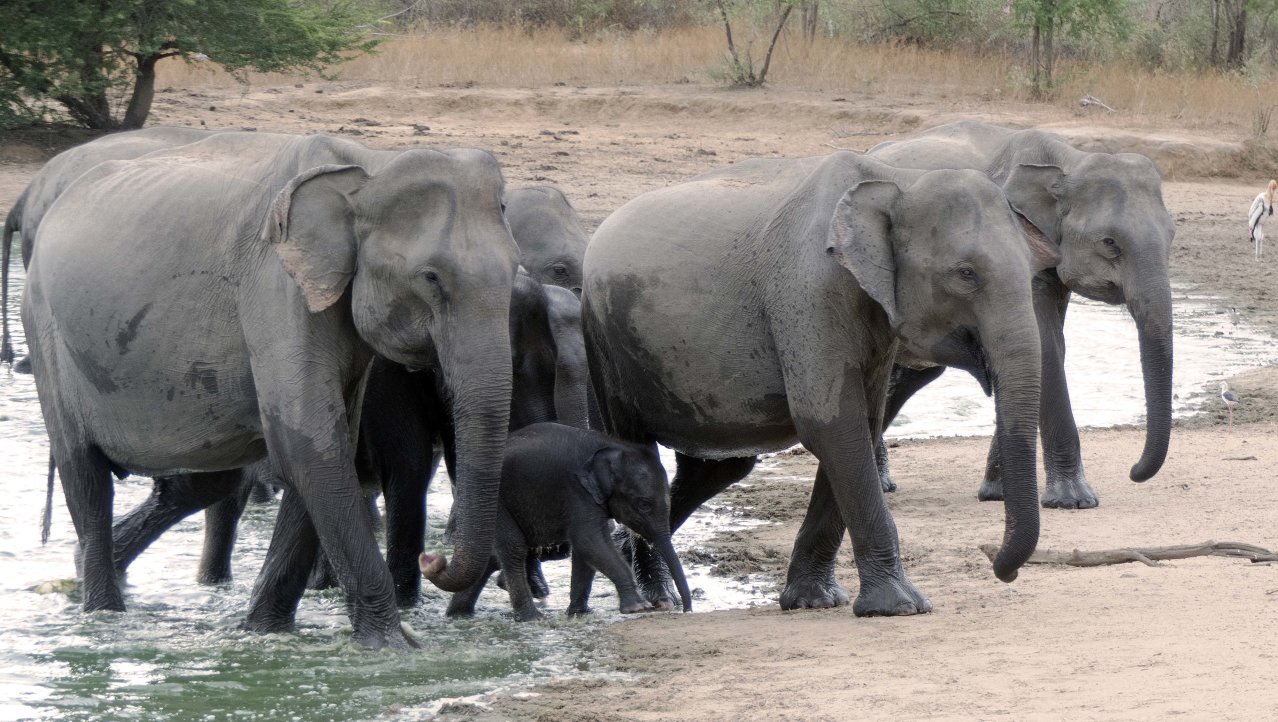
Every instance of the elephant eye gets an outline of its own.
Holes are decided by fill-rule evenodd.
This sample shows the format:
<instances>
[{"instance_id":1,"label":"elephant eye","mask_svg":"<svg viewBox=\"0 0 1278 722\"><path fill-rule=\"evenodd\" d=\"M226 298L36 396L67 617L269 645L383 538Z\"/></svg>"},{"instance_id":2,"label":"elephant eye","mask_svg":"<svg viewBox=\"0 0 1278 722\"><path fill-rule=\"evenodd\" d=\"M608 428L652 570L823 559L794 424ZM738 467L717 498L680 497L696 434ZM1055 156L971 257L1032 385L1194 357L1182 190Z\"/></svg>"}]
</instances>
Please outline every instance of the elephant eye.
<instances>
[{"instance_id":1,"label":"elephant eye","mask_svg":"<svg viewBox=\"0 0 1278 722\"><path fill-rule=\"evenodd\" d=\"M437 272L432 269L427 269L419 273L421 278L429 282L436 284L440 283L440 278Z\"/></svg>"},{"instance_id":2,"label":"elephant eye","mask_svg":"<svg viewBox=\"0 0 1278 722\"><path fill-rule=\"evenodd\" d=\"M1112 257L1116 257L1121 254L1121 250L1118 246L1116 240L1110 237L1106 237L1101 240L1106 253L1108 253Z\"/></svg>"},{"instance_id":3,"label":"elephant eye","mask_svg":"<svg viewBox=\"0 0 1278 722\"><path fill-rule=\"evenodd\" d=\"M568 272L567 267L563 264L555 264L552 268L553 272L558 276L566 276Z\"/></svg>"}]
</instances>

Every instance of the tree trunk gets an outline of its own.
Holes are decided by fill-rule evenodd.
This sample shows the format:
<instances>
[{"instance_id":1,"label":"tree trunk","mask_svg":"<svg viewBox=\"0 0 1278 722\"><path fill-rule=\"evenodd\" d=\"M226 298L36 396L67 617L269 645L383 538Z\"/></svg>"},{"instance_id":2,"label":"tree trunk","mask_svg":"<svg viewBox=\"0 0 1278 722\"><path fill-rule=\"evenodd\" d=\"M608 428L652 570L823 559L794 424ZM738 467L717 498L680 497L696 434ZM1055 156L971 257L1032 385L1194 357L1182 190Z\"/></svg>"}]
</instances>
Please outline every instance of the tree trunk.
<instances>
[{"instance_id":1,"label":"tree trunk","mask_svg":"<svg viewBox=\"0 0 1278 722\"><path fill-rule=\"evenodd\" d=\"M1040 29L1036 21L1032 31L1032 81L1033 91L1036 95L1040 93L1041 89L1041 52Z\"/></svg>"},{"instance_id":2,"label":"tree trunk","mask_svg":"<svg viewBox=\"0 0 1278 722\"><path fill-rule=\"evenodd\" d=\"M1246 0L1236 0L1236 4L1232 8L1229 31L1228 46L1225 64L1227 68L1234 69L1242 66L1245 61L1245 38L1247 18L1247 7Z\"/></svg>"},{"instance_id":3,"label":"tree trunk","mask_svg":"<svg viewBox=\"0 0 1278 722\"><path fill-rule=\"evenodd\" d=\"M817 33L817 29L819 25L819 0L806 0L802 3L801 10L802 31L807 42L813 42Z\"/></svg>"},{"instance_id":4,"label":"tree trunk","mask_svg":"<svg viewBox=\"0 0 1278 722\"><path fill-rule=\"evenodd\" d=\"M133 91L123 119L119 127L124 130L135 130L143 127L150 111L154 97L156 73L155 66L166 55L154 54L137 59L138 63Z\"/></svg>"},{"instance_id":5,"label":"tree trunk","mask_svg":"<svg viewBox=\"0 0 1278 722\"><path fill-rule=\"evenodd\" d=\"M772 37L763 65L757 79L756 85L763 85L769 68L771 59L775 46L793 8L792 5L787 4L783 10L777 26Z\"/></svg>"},{"instance_id":6,"label":"tree trunk","mask_svg":"<svg viewBox=\"0 0 1278 722\"><path fill-rule=\"evenodd\" d=\"M1213 67L1220 67L1219 46L1220 4L1222 0L1213 0L1211 13L1212 21L1211 41L1209 53L1209 64Z\"/></svg>"},{"instance_id":7,"label":"tree trunk","mask_svg":"<svg viewBox=\"0 0 1278 722\"><path fill-rule=\"evenodd\" d=\"M1045 83L1045 89L1050 91L1053 85L1054 59L1055 54L1054 35L1054 31L1056 22L1054 18L1048 18L1043 40L1044 69Z\"/></svg>"}]
</instances>

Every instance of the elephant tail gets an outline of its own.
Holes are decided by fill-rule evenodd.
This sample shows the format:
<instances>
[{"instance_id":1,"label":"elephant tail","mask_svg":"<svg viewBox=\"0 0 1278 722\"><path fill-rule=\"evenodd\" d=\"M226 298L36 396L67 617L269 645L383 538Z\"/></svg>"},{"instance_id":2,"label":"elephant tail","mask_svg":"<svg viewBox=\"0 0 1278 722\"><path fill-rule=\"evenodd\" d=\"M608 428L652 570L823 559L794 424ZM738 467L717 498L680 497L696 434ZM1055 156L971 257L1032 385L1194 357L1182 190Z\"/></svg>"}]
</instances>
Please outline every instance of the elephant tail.
<instances>
[{"instance_id":1,"label":"elephant tail","mask_svg":"<svg viewBox=\"0 0 1278 722\"><path fill-rule=\"evenodd\" d=\"M42 545L47 543L51 533L51 528L52 510L54 491L54 483L56 467L52 452L50 452L47 479L46 498L42 518L41 541Z\"/></svg>"},{"instance_id":2,"label":"elephant tail","mask_svg":"<svg viewBox=\"0 0 1278 722\"><path fill-rule=\"evenodd\" d=\"M13 238L21 225L26 196L25 190L9 211L4 225L2 241L3 246L0 250L0 364L7 363L12 365L15 358L8 322L8 305L9 271Z\"/></svg>"}]
</instances>

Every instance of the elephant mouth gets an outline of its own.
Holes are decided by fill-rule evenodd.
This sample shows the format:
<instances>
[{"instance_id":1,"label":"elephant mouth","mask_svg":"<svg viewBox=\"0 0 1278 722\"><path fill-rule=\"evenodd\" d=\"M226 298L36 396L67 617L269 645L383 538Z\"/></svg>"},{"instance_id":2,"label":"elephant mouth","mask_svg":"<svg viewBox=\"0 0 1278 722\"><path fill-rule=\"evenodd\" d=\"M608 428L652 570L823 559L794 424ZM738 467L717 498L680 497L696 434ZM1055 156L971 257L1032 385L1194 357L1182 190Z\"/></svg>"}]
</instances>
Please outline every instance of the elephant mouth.
<instances>
[{"instance_id":1,"label":"elephant mouth","mask_svg":"<svg viewBox=\"0 0 1278 722\"><path fill-rule=\"evenodd\" d=\"M993 392L993 373L978 333L972 329L964 327L955 329L933 348L932 360L943 365L965 371L972 375L980 385L986 396L991 396Z\"/></svg>"}]
</instances>

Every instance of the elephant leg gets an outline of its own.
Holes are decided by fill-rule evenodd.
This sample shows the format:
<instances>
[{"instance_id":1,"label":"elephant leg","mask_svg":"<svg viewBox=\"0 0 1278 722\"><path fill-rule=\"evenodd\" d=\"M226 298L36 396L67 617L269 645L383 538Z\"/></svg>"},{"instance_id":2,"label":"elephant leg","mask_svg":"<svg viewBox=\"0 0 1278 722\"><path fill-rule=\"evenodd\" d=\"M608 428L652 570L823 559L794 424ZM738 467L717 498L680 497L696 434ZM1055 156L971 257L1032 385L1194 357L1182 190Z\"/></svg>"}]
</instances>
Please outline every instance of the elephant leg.
<instances>
[{"instance_id":1,"label":"elephant leg","mask_svg":"<svg viewBox=\"0 0 1278 722\"><path fill-rule=\"evenodd\" d=\"M786 371L786 386L799 440L820 460L807 515L796 540L782 597L785 608L837 603L840 596L833 578L834 558L842 536L832 534L838 527L829 517L832 499L851 538L861 587L852 607L857 616L918 614L931 611L931 604L909 581L902 566L897 531L880 484L873 446L881 426L877 417L884 405L890 366L870 370L865 377L816 362L809 357L794 357L794 362ZM828 389L839 389L837 398L830 399Z\"/></svg>"},{"instance_id":2,"label":"elephant leg","mask_svg":"<svg viewBox=\"0 0 1278 722\"><path fill-rule=\"evenodd\" d=\"M322 547L318 553L307 580L307 589L316 591L336 588L340 585L332 565ZM379 526L381 519L376 503L376 493L365 489L364 494L367 503L365 509L370 525L375 529Z\"/></svg>"},{"instance_id":3,"label":"elephant leg","mask_svg":"<svg viewBox=\"0 0 1278 722\"><path fill-rule=\"evenodd\" d=\"M757 462L757 457L741 457L718 460L704 460L676 452L676 474L671 486L671 528L672 534L705 502L748 475ZM660 556L639 536L619 526L617 533L624 553L633 558L636 578L647 600L660 609L677 609L679 597L673 586L669 572Z\"/></svg>"},{"instance_id":4,"label":"elephant leg","mask_svg":"<svg viewBox=\"0 0 1278 722\"><path fill-rule=\"evenodd\" d=\"M536 599L546 599L550 594L550 589L543 573L541 565L541 559L539 555L530 554L528 560L526 572L529 585L531 592Z\"/></svg>"},{"instance_id":5,"label":"elephant leg","mask_svg":"<svg viewBox=\"0 0 1278 722\"><path fill-rule=\"evenodd\" d=\"M835 578L836 557L846 529L823 466L819 464L810 499L808 509L797 536L787 573L787 581L780 598L781 609L826 608L848 605L851 600L849 593Z\"/></svg>"},{"instance_id":6,"label":"elephant leg","mask_svg":"<svg viewBox=\"0 0 1278 722\"><path fill-rule=\"evenodd\" d=\"M426 525L426 496L431 478L438 466L441 455L438 450L433 450L427 457L410 454L404 455L393 461L384 460L383 464L392 467L383 469L383 492L385 507L385 534L387 549L387 562L394 581L397 605L402 608L415 606L420 599L421 574L417 559L423 551Z\"/></svg>"},{"instance_id":7,"label":"elephant leg","mask_svg":"<svg viewBox=\"0 0 1278 722\"><path fill-rule=\"evenodd\" d=\"M1047 486L1041 502L1044 507L1080 509L1097 507L1099 503L1099 497L1087 481L1082 462L1080 438L1072 410L1064 367L1065 348L1063 330L1065 313L1068 303L1068 290L1036 280L1034 298L1042 351L1040 417L1040 432ZM977 497L984 501L1003 500L1001 462L996 433L990 449L985 476Z\"/></svg>"},{"instance_id":8,"label":"elephant leg","mask_svg":"<svg viewBox=\"0 0 1278 722\"><path fill-rule=\"evenodd\" d=\"M243 626L250 631L267 633L292 631L298 604L305 590L307 579L319 549L319 538L299 494L287 488L281 501L272 538L265 561L254 586L249 614Z\"/></svg>"},{"instance_id":9,"label":"elephant leg","mask_svg":"<svg viewBox=\"0 0 1278 722\"><path fill-rule=\"evenodd\" d=\"M239 485L240 475L239 470L194 474L182 474L154 479L151 493L146 500L123 516L113 525L114 567L119 574L125 573L129 565L147 548L167 530L190 515L207 508L233 495Z\"/></svg>"},{"instance_id":10,"label":"elephant leg","mask_svg":"<svg viewBox=\"0 0 1278 722\"><path fill-rule=\"evenodd\" d=\"M574 527L570 529L570 540L573 562L572 597L575 604L578 600L584 605L588 600L590 580L583 581L586 598L578 598L582 590L578 585L578 560L606 576L613 584L619 596L619 609L623 614L650 611L659 607L641 596L633 571L611 540L608 527L609 519L602 517L594 520L574 520Z\"/></svg>"},{"instance_id":11,"label":"elephant leg","mask_svg":"<svg viewBox=\"0 0 1278 722\"><path fill-rule=\"evenodd\" d=\"M893 367L888 387L888 392L884 410L883 431L889 427L909 399L920 390L941 376L947 367L935 366L922 369L915 369L899 365ZM881 432L877 437L875 448L875 458L883 491L889 493L897 490L897 485L890 472L887 448Z\"/></svg>"},{"instance_id":12,"label":"elephant leg","mask_svg":"<svg viewBox=\"0 0 1278 722\"><path fill-rule=\"evenodd\" d=\"M497 557L493 557L490 561L488 568L474 585L467 589L453 594L446 610L446 617L469 617L474 615L476 604L488 580L500 567Z\"/></svg>"},{"instance_id":13,"label":"elephant leg","mask_svg":"<svg viewBox=\"0 0 1278 722\"><path fill-rule=\"evenodd\" d=\"M571 559L570 603L566 613L570 616L576 616L592 614L593 610L589 607L589 602L595 571L593 567L587 563L582 555L573 553Z\"/></svg>"},{"instance_id":14,"label":"elephant leg","mask_svg":"<svg viewBox=\"0 0 1278 722\"><path fill-rule=\"evenodd\" d=\"M231 559L236 541L238 524L244 509L258 484L249 472L236 475L235 481L239 486L234 492L204 510L205 524L204 543L197 575L197 582L204 585L216 585L229 583L232 579Z\"/></svg>"},{"instance_id":15,"label":"elephant leg","mask_svg":"<svg viewBox=\"0 0 1278 722\"><path fill-rule=\"evenodd\" d=\"M248 503L259 505L269 503L275 501L275 490L267 483L259 480L251 481L249 495L247 499Z\"/></svg>"},{"instance_id":16,"label":"elephant leg","mask_svg":"<svg viewBox=\"0 0 1278 722\"><path fill-rule=\"evenodd\" d=\"M78 538L82 563L82 598L84 612L101 610L124 611L125 606L113 560L112 515L114 488L109 462L96 448L55 443L54 457L68 507Z\"/></svg>"},{"instance_id":17,"label":"elephant leg","mask_svg":"<svg viewBox=\"0 0 1278 722\"><path fill-rule=\"evenodd\" d=\"M495 542L501 567L511 572L505 575L507 589L515 615L521 621L531 621L540 619L544 616L535 604L526 576L518 571L526 569L530 550L518 526L508 511L502 508L497 521Z\"/></svg>"}]
</instances>

